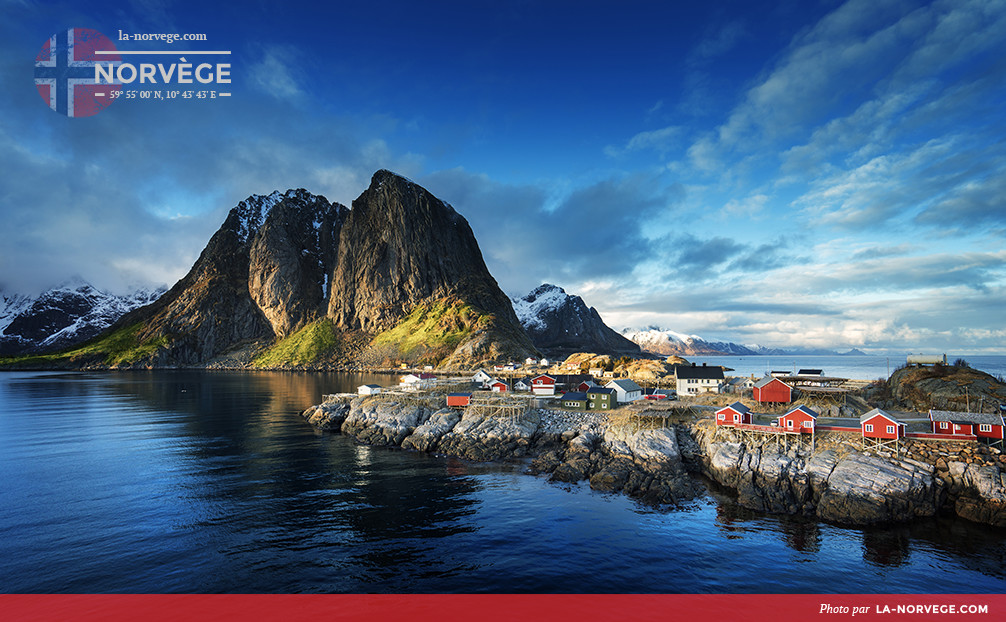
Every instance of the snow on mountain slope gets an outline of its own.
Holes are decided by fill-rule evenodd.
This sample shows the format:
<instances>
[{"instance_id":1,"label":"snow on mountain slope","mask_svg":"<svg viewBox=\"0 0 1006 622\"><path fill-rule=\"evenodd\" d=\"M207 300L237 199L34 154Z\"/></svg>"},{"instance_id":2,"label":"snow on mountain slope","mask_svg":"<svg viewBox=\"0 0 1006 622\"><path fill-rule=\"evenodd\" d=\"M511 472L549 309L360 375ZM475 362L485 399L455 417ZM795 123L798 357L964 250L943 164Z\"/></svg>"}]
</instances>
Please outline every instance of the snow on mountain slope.
<instances>
[{"instance_id":1,"label":"snow on mountain slope","mask_svg":"<svg viewBox=\"0 0 1006 622\"><path fill-rule=\"evenodd\" d=\"M579 296L570 296L562 288L544 283L523 297L511 299L515 314L536 348L553 353L588 352L611 354L616 353L639 353L638 346L620 335L605 324L595 309L587 306Z\"/></svg>"},{"instance_id":2,"label":"snow on mountain slope","mask_svg":"<svg viewBox=\"0 0 1006 622\"><path fill-rule=\"evenodd\" d=\"M696 335L688 335L669 330L665 330L655 327L649 327L641 330L627 329L622 332L622 336L634 342L647 352L664 355L692 356L701 355L753 355L758 353L744 346L728 342L709 342Z\"/></svg>"},{"instance_id":3,"label":"snow on mountain slope","mask_svg":"<svg viewBox=\"0 0 1006 622\"><path fill-rule=\"evenodd\" d=\"M71 346L91 338L107 328L127 312L155 301L165 290L141 289L123 297L101 291L78 278L43 293L35 298L14 294L4 294L0 309L0 353L7 355L59 349Z\"/></svg>"}]
</instances>

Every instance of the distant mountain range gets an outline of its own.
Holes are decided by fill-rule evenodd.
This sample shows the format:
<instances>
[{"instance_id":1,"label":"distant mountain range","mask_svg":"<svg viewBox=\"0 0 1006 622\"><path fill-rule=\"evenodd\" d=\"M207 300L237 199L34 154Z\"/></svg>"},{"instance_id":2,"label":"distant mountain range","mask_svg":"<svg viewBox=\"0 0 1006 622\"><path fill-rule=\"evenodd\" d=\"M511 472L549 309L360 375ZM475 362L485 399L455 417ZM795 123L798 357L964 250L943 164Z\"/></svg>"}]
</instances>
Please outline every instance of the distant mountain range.
<instances>
[{"instance_id":1,"label":"distant mountain range","mask_svg":"<svg viewBox=\"0 0 1006 622\"><path fill-rule=\"evenodd\" d=\"M636 343L645 352L667 356L711 356L722 355L743 356L766 355L792 355L796 356L807 355L825 356L834 355L863 355L864 353L856 349L841 353L833 350L814 348L790 348L786 349L767 347L759 345L742 345L730 342L707 341L696 335L688 335L652 326L642 329L626 329L621 332L622 336Z\"/></svg>"},{"instance_id":2,"label":"distant mountain range","mask_svg":"<svg viewBox=\"0 0 1006 622\"><path fill-rule=\"evenodd\" d=\"M0 293L0 355L6 355L53 351L76 345L101 333L127 312L154 302L165 290L139 289L127 295L115 295L98 289L80 279L74 279L36 296Z\"/></svg>"}]
</instances>

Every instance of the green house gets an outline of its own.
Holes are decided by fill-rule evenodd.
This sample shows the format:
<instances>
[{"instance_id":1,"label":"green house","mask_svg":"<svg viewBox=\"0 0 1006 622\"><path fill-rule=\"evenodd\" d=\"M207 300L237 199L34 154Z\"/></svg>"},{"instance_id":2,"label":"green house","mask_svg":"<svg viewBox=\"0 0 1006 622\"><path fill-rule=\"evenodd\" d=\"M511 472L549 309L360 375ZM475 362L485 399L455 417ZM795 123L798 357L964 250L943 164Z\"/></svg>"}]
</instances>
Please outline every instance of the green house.
<instances>
[{"instance_id":1,"label":"green house","mask_svg":"<svg viewBox=\"0 0 1006 622\"><path fill-rule=\"evenodd\" d=\"M588 403L587 394L582 392L568 392L563 395L560 401L562 406L568 408L582 409L587 409Z\"/></svg>"},{"instance_id":2,"label":"green house","mask_svg":"<svg viewBox=\"0 0 1006 622\"><path fill-rule=\"evenodd\" d=\"M613 388L596 387L592 387L587 390L586 394L588 403L588 408L592 410L608 410L616 407L616 394Z\"/></svg>"}]
</instances>

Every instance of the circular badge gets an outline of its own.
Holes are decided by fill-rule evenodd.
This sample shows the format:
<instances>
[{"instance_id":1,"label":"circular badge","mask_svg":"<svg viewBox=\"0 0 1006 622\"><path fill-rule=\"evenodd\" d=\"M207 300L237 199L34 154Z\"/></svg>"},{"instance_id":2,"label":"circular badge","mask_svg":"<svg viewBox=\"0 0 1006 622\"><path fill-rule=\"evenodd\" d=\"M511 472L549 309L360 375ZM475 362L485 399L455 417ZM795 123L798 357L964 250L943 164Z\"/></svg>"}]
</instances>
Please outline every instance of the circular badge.
<instances>
[{"instance_id":1,"label":"circular badge","mask_svg":"<svg viewBox=\"0 0 1006 622\"><path fill-rule=\"evenodd\" d=\"M82 117L93 116L111 104L117 96L122 87L119 81L96 80L96 66L99 65L114 76L114 70L122 62L112 41L98 31L85 28L71 28L53 35L43 44L34 64L34 81L39 94L51 109L69 117Z\"/></svg>"}]
</instances>

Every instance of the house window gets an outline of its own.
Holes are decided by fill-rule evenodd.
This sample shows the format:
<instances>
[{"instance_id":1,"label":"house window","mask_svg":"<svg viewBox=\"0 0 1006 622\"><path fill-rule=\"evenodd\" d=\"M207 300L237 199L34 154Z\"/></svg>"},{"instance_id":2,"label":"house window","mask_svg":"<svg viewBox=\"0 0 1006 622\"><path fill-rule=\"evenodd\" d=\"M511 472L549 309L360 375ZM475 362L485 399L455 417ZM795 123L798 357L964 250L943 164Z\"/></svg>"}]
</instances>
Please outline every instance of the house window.
<instances>
[{"instance_id":1,"label":"house window","mask_svg":"<svg viewBox=\"0 0 1006 622\"><path fill-rule=\"evenodd\" d=\"M608 405L608 404L605 403L601 405L602 409L606 409Z\"/></svg>"},{"instance_id":2,"label":"house window","mask_svg":"<svg viewBox=\"0 0 1006 622\"><path fill-rule=\"evenodd\" d=\"M722 413L718 415L719 420L725 420L725 414Z\"/></svg>"},{"instance_id":3,"label":"house window","mask_svg":"<svg viewBox=\"0 0 1006 622\"><path fill-rule=\"evenodd\" d=\"M733 420L734 422L738 422L739 420L739 415L735 414L733 416Z\"/></svg>"},{"instance_id":4,"label":"house window","mask_svg":"<svg viewBox=\"0 0 1006 622\"><path fill-rule=\"evenodd\" d=\"M895 426L891 425L888 425L886 428L888 434L894 434L895 432Z\"/></svg>"},{"instance_id":5,"label":"house window","mask_svg":"<svg viewBox=\"0 0 1006 622\"><path fill-rule=\"evenodd\" d=\"M865 432L870 433L874 432L873 431L873 425L871 424L865 424L864 429L865 427Z\"/></svg>"},{"instance_id":6,"label":"house window","mask_svg":"<svg viewBox=\"0 0 1006 622\"><path fill-rule=\"evenodd\" d=\"M948 423L946 422L940 422L940 423L939 427L942 429L947 429L948 425Z\"/></svg>"},{"instance_id":7,"label":"house window","mask_svg":"<svg viewBox=\"0 0 1006 622\"><path fill-rule=\"evenodd\" d=\"M793 429L793 422L792 420L788 420L787 423L787 428Z\"/></svg>"},{"instance_id":8,"label":"house window","mask_svg":"<svg viewBox=\"0 0 1006 622\"><path fill-rule=\"evenodd\" d=\"M807 421L803 422L803 427L809 429L811 429L813 426L813 422L811 421Z\"/></svg>"},{"instance_id":9,"label":"house window","mask_svg":"<svg viewBox=\"0 0 1006 622\"><path fill-rule=\"evenodd\" d=\"M991 432L991 424L980 424L980 431L983 432Z\"/></svg>"}]
</instances>

